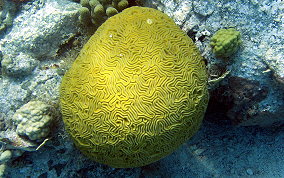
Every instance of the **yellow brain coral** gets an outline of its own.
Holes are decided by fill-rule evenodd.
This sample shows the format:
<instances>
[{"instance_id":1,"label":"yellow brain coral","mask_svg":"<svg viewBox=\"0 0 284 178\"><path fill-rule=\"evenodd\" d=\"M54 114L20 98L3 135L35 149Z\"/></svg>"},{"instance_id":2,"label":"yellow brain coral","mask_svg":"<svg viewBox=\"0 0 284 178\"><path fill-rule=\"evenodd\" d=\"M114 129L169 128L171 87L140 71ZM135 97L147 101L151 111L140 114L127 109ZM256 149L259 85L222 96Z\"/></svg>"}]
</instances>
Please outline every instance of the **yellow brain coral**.
<instances>
[{"instance_id":1,"label":"yellow brain coral","mask_svg":"<svg viewBox=\"0 0 284 178\"><path fill-rule=\"evenodd\" d=\"M121 168L142 166L158 160L171 153L197 131L201 123L208 102L207 81L205 66L199 53L191 39L166 15L155 9L140 7L132 7L108 19L89 40L70 69L65 75L62 81L60 93L60 99L64 123L75 144L84 154L98 162Z\"/></svg>"}]
</instances>

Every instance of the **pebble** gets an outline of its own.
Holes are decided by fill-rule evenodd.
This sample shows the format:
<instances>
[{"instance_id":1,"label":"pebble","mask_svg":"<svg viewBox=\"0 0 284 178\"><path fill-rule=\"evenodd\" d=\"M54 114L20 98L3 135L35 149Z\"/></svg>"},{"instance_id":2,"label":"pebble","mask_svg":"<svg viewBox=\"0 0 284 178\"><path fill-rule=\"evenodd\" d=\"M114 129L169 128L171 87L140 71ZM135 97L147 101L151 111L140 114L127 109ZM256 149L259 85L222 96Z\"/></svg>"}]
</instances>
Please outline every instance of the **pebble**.
<instances>
[{"instance_id":1,"label":"pebble","mask_svg":"<svg viewBox=\"0 0 284 178\"><path fill-rule=\"evenodd\" d=\"M202 154L205 150L206 149L198 149L194 151L194 154L198 155Z\"/></svg>"},{"instance_id":2,"label":"pebble","mask_svg":"<svg viewBox=\"0 0 284 178\"><path fill-rule=\"evenodd\" d=\"M251 170L250 168L246 170L246 173L249 175L253 175L253 173L252 168Z\"/></svg>"}]
</instances>

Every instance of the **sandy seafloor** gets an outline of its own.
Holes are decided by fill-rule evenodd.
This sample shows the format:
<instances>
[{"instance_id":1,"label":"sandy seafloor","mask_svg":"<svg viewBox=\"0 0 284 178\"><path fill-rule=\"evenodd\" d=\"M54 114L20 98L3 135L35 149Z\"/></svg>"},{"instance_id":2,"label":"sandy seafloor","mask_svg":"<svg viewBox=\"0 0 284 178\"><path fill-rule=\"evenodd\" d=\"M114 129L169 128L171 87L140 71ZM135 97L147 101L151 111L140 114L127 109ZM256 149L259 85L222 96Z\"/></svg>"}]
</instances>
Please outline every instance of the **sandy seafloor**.
<instances>
[{"instance_id":1,"label":"sandy seafloor","mask_svg":"<svg viewBox=\"0 0 284 178\"><path fill-rule=\"evenodd\" d=\"M38 152L28 152L19 160L15 160L16 164L8 172L9 177L265 177L269 178L274 177L284 177L284 128L278 127L278 129L274 128L240 127L231 126L226 123L213 123L205 120L199 132L191 139L172 154L161 160L152 164L140 168L126 169L115 169L84 159L80 161L80 157L78 152L66 153L61 149L56 151L51 146L47 146ZM57 163L49 160L61 160Z\"/></svg>"}]
</instances>

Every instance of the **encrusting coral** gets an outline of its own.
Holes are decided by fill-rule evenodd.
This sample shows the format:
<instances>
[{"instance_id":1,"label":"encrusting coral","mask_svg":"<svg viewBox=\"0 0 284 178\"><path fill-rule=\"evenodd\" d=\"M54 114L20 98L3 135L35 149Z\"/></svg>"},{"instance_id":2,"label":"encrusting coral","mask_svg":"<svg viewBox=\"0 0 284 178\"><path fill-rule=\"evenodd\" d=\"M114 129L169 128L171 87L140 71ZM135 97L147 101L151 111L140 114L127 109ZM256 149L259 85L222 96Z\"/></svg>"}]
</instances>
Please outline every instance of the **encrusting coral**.
<instances>
[{"instance_id":1,"label":"encrusting coral","mask_svg":"<svg viewBox=\"0 0 284 178\"><path fill-rule=\"evenodd\" d=\"M229 57L237 51L241 43L241 37L240 32L233 28L228 28L230 29L221 29L219 30L212 36L210 44L211 45L213 49L213 53L218 57Z\"/></svg>"},{"instance_id":2,"label":"encrusting coral","mask_svg":"<svg viewBox=\"0 0 284 178\"><path fill-rule=\"evenodd\" d=\"M207 75L204 62L193 42L167 15L155 9L142 7L131 7L112 17L99 27L95 34L91 37L70 69L63 78L60 91L60 101L63 118L66 128L78 148L87 156L101 163L120 168L143 166L152 163L168 155L191 137L200 127L208 102Z\"/></svg>"},{"instance_id":3,"label":"encrusting coral","mask_svg":"<svg viewBox=\"0 0 284 178\"><path fill-rule=\"evenodd\" d=\"M49 127L52 120L51 107L43 102L39 101L31 101L26 104L16 111L13 117L13 120L17 126L16 132L20 135L23 136L27 136L30 140L37 141L41 141L46 138L46 137L49 133L50 129Z\"/></svg>"}]
</instances>

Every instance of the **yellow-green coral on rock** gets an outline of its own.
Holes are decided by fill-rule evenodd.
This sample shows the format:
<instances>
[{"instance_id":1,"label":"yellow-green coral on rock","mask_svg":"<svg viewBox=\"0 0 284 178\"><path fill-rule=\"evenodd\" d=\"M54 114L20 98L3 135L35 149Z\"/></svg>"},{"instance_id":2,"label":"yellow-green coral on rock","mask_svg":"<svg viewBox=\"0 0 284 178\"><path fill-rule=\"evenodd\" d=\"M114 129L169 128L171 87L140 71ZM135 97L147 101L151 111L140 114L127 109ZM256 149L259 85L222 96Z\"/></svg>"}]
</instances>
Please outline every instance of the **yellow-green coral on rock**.
<instances>
[{"instance_id":1,"label":"yellow-green coral on rock","mask_svg":"<svg viewBox=\"0 0 284 178\"><path fill-rule=\"evenodd\" d=\"M44 103L45 102L37 101L30 101L19 109L17 110L13 116L13 120L17 126L16 132L20 135L22 136L26 136L31 140L42 141L49 134L50 130L50 125L52 120L51 107L51 106Z\"/></svg>"},{"instance_id":2,"label":"yellow-green coral on rock","mask_svg":"<svg viewBox=\"0 0 284 178\"><path fill-rule=\"evenodd\" d=\"M80 5L81 3L82 7L79 11L80 13L80 19L79 19L81 23L86 25L90 25L90 19L93 24L97 26L101 25L107 18L112 16L123 10L128 7L128 0L80 0ZM86 9L88 9L89 13L86 12Z\"/></svg>"},{"instance_id":3,"label":"yellow-green coral on rock","mask_svg":"<svg viewBox=\"0 0 284 178\"><path fill-rule=\"evenodd\" d=\"M85 23L86 24L90 24L91 22L91 14L88 8L86 7L81 7L79 10L80 15L79 19L80 21Z\"/></svg>"},{"instance_id":4,"label":"yellow-green coral on rock","mask_svg":"<svg viewBox=\"0 0 284 178\"><path fill-rule=\"evenodd\" d=\"M109 18L110 17L118 13L118 11L113 7L108 7L106 10L106 14Z\"/></svg>"},{"instance_id":5,"label":"yellow-green coral on rock","mask_svg":"<svg viewBox=\"0 0 284 178\"><path fill-rule=\"evenodd\" d=\"M132 7L108 19L89 40L72 66L63 78L60 91L60 100L64 123L76 146L87 156L101 163L120 168L143 166L158 160L171 153L194 134L198 130L203 118L208 103L207 77L205 65L199 52L190 38L165 14L155 9L139 7Z\"/></svg>"},{"instance_id":6,"label":"yellow-green coral on rock","mask_svg":"<svg viewBox=\"0 0 284 178\"><path fill-rule=\"evenodd\" d=\"M235 28L230 28L228 29L221 29L219 30L212 36L210 44L211 45L213 49L213 53L218 57L228 57L235 53L238 49L241 43L241 41L240 36L241 38L240 32L234 29Z\"/></svg>"}]
</instances>

